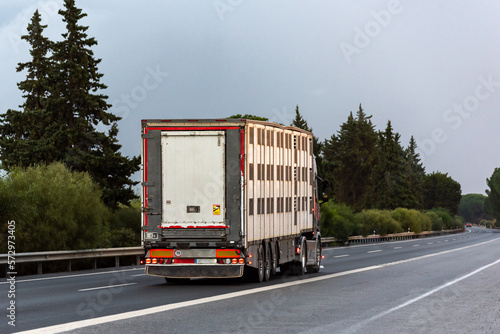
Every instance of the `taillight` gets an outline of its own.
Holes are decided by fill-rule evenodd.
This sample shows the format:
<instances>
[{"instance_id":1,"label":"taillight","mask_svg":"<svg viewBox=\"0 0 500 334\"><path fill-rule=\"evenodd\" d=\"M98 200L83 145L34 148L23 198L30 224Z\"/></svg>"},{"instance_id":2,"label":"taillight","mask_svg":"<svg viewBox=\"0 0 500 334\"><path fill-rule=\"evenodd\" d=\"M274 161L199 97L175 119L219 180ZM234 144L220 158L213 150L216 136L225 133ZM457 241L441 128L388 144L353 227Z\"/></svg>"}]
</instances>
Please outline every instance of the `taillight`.
<instances>
[{"instance_id":1,"label":"taillight","mask_svg":"<svg viewBox=\"0 0 500 334\"><path fill-rule=\"evenodd\" d=\"M153 258L152 260L152 264L157 264L158 263L158 259L157 258Z\"/></svg>"},{"instance_id":2,"label":"taillight","mask_svg":"<svg viewBox=\"0 0 500 334\"><path fill-rule=\"evenodd\" d=\"M146 264L151 264L151 258L146 258L145 261Z\"/></svg>"}]
</instances>

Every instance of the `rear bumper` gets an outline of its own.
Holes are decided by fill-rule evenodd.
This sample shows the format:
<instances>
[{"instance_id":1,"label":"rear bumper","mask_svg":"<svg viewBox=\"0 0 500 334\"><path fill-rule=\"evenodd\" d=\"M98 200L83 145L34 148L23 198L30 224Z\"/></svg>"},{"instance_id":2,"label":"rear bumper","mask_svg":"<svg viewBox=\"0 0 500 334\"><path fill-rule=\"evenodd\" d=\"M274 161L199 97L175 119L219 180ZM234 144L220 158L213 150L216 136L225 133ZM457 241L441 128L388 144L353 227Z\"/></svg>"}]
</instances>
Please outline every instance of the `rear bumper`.
<instances>
[{"instance_id":1,"label":"rear bumper","mask_svg":"<svg viewBox=\"0 0 500 334\"><path fill-rule=\"evenodd\" d=\"M145 273L149 275L173 278L233 278L242 277L244 270L244 265L225 265L221 264L215 265L201 265L146 265L145 269Z\"/></svg>"}]
</instances>

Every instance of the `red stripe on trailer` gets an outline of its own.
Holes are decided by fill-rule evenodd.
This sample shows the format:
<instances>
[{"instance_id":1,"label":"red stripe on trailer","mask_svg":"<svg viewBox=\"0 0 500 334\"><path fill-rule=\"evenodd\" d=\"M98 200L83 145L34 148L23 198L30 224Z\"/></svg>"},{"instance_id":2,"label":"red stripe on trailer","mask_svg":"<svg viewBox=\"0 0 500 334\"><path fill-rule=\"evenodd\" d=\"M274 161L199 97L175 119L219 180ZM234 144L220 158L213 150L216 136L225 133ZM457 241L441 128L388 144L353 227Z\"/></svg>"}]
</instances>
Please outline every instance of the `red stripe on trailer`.
<instances>
[{"instance_id":1,"label":"red stripe on trailer","mask_svg":"<svg viewBox=\"0 0 500 334\"><path fill-rule=\"evenodd\" d=\"M241 174L243 177L244 173L244 143L244 131L245 130L241 129L241 163Z\"/></svg>"},{"instance_id":2,"label":"red stripe on trailer","mask_svg":"<svg viewBox=\"0 0 500 334\"><path fill-rule=\"evenodd\" d=\"M217 228L229 228L229 226L223 225L211 225L193 226L186 226L175 225L171 226L158 226L158 228L167 229L195 229L208 228L206 229Z\"/></svg>"},{"instance_id":3,"label":"red stripe on trailer","mask_svg":"<svg viewBox=\"0 0 500 334\"><path fill-rule=\"evenodd\" d=\"M148 130L167 130L174 131L193 130L197 130L201 131L210 130L232 130L239 129L239 127L197 127L192 126L188 127L149 127L145 129Z\"/></svg>"},{"instance_id":4,"label":"red stripe on trailer","mask_svg":"<svg viewBox=\"0 0 500 334\"><path fill-rule=\"evenodd\" d=\"M145 138L144 141L144 182L147 182L148 173L148 165L147 142L147 138ZM144 188L144 204L145 208L148 208L147 193L148 188L146 185ZM147 226L148 221L147 210L144 213L144 225ZM148 128L145 128L144 134L147 134Z\"/></svg>"}]
</instances>

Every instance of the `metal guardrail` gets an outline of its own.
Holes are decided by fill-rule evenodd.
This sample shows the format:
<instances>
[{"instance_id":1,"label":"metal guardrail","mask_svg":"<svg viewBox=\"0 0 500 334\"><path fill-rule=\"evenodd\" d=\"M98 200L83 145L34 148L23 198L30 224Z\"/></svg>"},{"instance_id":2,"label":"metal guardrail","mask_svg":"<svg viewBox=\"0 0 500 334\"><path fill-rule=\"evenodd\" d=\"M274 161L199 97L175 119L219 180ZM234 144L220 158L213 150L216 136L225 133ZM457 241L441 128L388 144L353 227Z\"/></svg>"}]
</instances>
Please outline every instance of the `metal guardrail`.
<instances>
[{"instance_id":1,"label":"metal guardrail","mask_svg":"<svg viewBox=\"0 0 500 334\"><path fill-rule=\"evenodd\" d=\"M64 260L68 261L67 266L67 271L71 271L71 261L74 260L94 258L94 268L96 268L96 264L97 258L104 258L115 257L115 266L119 267L119 258L123 256L136 256L136 263L139 264L139 258L144 252L142 247L124 247L120 248L91 249L87 250L75 250L55 251L39 252L17 253L13 255L4 254L0 254L0 265L7 265L10 259L14 259L15 263L32 263L36 262L38 266L38 274L42 274L42 266L43 262Z\"/></svg>"},{"instance_id":2,"label":"metal guardrail","mask_svg":"<svg viewBox=\"0 0 500 334\"><path fill-rule=\"evenodd\" d=\"M140 263L140 256L144 254L143 247L123 247L121 248L111 248L80 250L52 251L42 252L18 253L14 255L2 254L0 254L0 265L6 265L6 274L9 270L7 265L10 259L14 258L15 263L37 263L38 269L38 274L43 274L43 263L51 261L67 261L67 272L71 271L71 261L74 260L94 258L94 268L97 268L96 262L98 258L106 258L115 257L115 268L120 265L119 257L130 256L136 256L136 264ZM371 235L366 237L358 236L350 237L347 244L374 243L401 240L421 238L459 233L464 229L458 229L456 230L451 230L435 232L425 232L418 234L412 233L402 233L383 236L375 235ZM322 238L322 246L331 246L337 242L335 238Z\"/></svg>"},{"instance_id":3,"label":"metal guardrail","mask_svg":"<svg viewBox=\"0 0 500 334\"><path fill-rule=\"evenodd\" d=\"M464 229L459 229L454 230L434 231L426 231L418 234L413 232L406 233L392 234L384 236L376 235L370 235L366 237L358 236L353 236L348 238L346 245L357 244L377 243L382 242L394 241L415 239L431 237L460 233L464 231ZM322 238L322 246L331 246L337 243L337 240L334 238Z\"/></svg>"}]
</instances>

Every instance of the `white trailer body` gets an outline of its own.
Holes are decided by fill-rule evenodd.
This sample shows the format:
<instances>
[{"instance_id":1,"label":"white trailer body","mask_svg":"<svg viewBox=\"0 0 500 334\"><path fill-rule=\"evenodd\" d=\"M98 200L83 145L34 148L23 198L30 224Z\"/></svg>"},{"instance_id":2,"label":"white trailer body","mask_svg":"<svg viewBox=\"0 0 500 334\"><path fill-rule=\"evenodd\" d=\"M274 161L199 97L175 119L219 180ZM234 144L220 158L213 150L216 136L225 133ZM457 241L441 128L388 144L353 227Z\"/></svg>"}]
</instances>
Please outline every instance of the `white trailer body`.
<instances>
[{"instance_id":1,"label":"white trailer body","mask_svg":"<svg viewBox=\"0 0 500 334\"><path fill-rule=\"evenodd\" d=\"M273 123L240 119L218 120L142 120L142 244L145 250L144 260L146 273L171 279L239 277L250 270L258 281L269 279L279 268L301 274L306 270L315 272L319 270L321 258L316 168L312 148L312 134L306 131Z\"/></svg>"}]
</instances>

